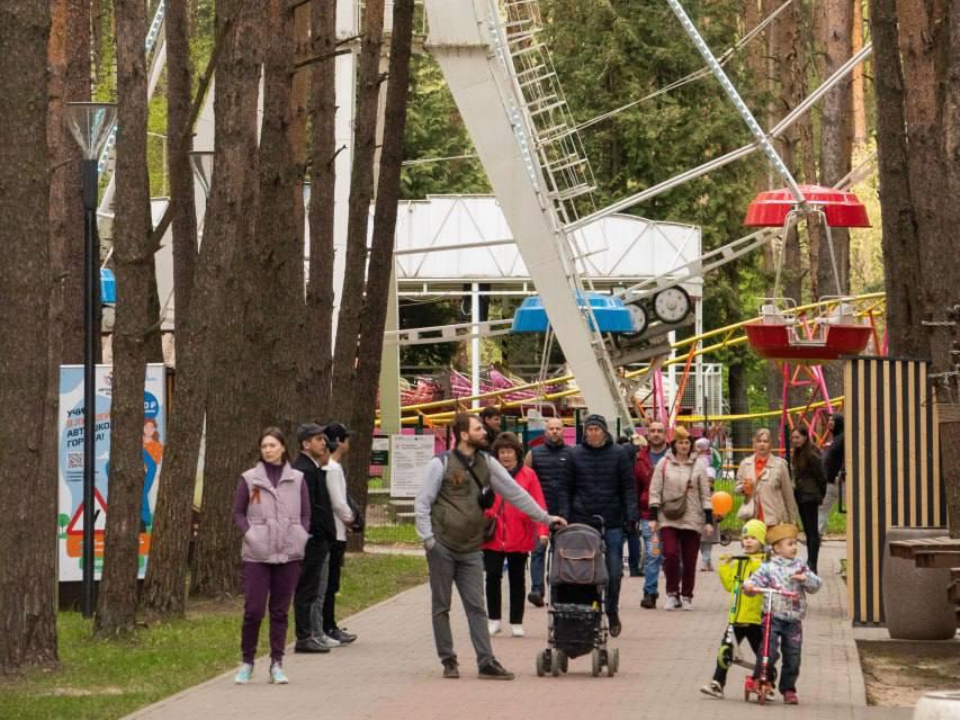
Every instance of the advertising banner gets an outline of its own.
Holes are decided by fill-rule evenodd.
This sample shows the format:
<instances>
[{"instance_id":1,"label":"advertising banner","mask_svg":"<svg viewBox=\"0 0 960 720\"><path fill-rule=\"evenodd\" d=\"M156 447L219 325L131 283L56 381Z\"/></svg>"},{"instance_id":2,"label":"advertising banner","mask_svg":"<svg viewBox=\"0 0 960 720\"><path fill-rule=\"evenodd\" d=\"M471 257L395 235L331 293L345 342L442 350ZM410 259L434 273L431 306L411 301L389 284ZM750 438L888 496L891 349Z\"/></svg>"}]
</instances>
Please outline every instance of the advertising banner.
<instances>
[{"instance_id":1,"label":"advertising banner","mask_svg":"<svg viewBox=\"0 0 960 720\"><path fill-rule=\"evenodd\" d=\"M81 581L82 575L84 436L85 431L83 365L63 365L60 370L60 386L58 415L59 459L59 511L58 520L59 578L61 582ZM164 446L166 441L165 410L165 368L163 364L147 365L144 401L143 456L145 473L140 520L140 551L139 576L143 578L145 573ZM103 556L103 536L109 504L109 480L111 437L112 365L98 365L96 369L95 450L95 496L94 547L95 577L99 579Z\"/></svg>"}]
</instances>

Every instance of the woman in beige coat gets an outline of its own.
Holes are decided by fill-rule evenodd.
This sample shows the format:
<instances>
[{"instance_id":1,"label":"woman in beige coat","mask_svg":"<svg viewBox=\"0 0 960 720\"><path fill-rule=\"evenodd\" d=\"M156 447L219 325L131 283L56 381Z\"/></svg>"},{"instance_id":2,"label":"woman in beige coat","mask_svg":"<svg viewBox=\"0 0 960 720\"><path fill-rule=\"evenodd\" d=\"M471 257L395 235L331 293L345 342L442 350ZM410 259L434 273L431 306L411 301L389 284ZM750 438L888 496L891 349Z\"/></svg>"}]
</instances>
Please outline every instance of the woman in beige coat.
<instances>
[{"instance_id":1,"label":"woman in beige coat","mask_svg":"<svg viewBox=\"0 0 960 720\"><path fill-rule=\"evenodd\" d=\"M763 428L754 433L754 454L742 461L737 472L736 492L745 495L745 501L737 515L743 520L760 519L769 527L782 523L798 524L799 514L786 461L771 453L772 437L769 429Z\"/></svg>"},{"instance_id":2,"label":"woman in beige coat","mask_svg":"<svg viewBox=\"0 0 960 720\"><path fill-rule=\"evenodd\" d=\"M702 532L712 533L712 509L709 479L702 463L696 463L689 432L683 426L675 429L671 450L656 466L650 488L649 505L652 516L657 519L649 523L651 531L660 533L664 572L666 576L666 610L691 609L697 570L697 562Z\"/></svg>"}]
</instances>

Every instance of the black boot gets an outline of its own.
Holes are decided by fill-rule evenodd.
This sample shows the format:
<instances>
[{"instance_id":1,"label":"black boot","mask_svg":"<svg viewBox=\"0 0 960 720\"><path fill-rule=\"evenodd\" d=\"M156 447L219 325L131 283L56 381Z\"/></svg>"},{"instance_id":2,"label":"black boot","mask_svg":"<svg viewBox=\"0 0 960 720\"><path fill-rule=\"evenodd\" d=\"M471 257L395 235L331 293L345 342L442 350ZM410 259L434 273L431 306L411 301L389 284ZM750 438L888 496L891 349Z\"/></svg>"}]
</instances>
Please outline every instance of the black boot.
<instances>
[{"instance_id":1,"label":"black boot","mask_svg":"<svg viewBox=\"0 0 960 720\"><path fill-rule=\"evenodd\" d=\"M658 594L645 594L640 604L640 607L646 609L655 609L658 596Z\"/></svg>"}]
</instances>

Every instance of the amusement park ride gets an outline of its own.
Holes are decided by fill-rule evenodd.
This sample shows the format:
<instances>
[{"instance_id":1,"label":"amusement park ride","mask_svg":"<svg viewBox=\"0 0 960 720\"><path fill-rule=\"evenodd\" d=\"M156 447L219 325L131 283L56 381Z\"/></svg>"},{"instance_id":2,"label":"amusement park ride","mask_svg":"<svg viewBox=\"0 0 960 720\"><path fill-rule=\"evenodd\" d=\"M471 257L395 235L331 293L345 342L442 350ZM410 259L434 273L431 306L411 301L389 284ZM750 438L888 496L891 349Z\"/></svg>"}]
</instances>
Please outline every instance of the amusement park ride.
<instances>
[{"instance_id":1,"label":"amusement park ride","mask_svg":"<svg viewBox=\"0 0 960 720\"><path fill-rule=\"evenodd\" d=\"M580 137L581 126L575 122L541 33L542 24L538 0L423 0L429 32L424 46L439 64L469 132L510 231L538 295L527 299L511 322L514 332L543 332L559 341L571 374L522 386L507 380L508 386L484 394L483 399L505 405L522 403L524 392L546 402L579 393L590 410L617 419L623 429L633 428L645 405L636 395L640 378L647 375L655 415L671 423L678 421L679 397L669 407L663 392L662 368L683 365L681 387L703 354L747 341L759 355L782 365L785 424L793 421L786 408L789 388L807 384L813 390L800 422L815 423L819 405L831 410L831 399L820 363L863 352L872 339L878 353L883 349L874 321L883 296L848 297L840 282L829 228L869 226L864 207L847 189L862 178L861 167L833 188L799 186L772 143L872 52L868 43L770 131L761 128L678 0L665 0L754 137L753 142L601 209L593 203L594 177ZM589 279L586 235L603 220L754 152L761 150L785 188L760 194L748 209L745 224L758 231L611 294L598 294ZM684 285L772 242L777 260L776 296L783 262L782 237L815 216L823 220L836 282L836 296L799 308L796 299L775 297L763 302L759 318L673 343L672 330L693 323L694 305ZM349 143L355 58L337 58L338 92L338 135ZM340 181L349 176L349 152L337 155L337 247L344 244L346 193ZM150 75L158 77L164 61L162 24L165 2L160 2L146 41L153 50ZM404 408L405 420L441 420L451 415L451 400L435 400ZM354 36L359 10L357 0L338 0L338 21L343 38ZM441 331L435 341L458 341L482 331L476 321L467 330ZM406 331L395 334L389 345L431 341ZM200 128L197 138L212 147L212 132ZM484 328L495 335L507 331L506 322ZM110 190L106 191L101 216L109 217ZM101 170L110 174L109 155L104 155ZM626 367L644 361L650 365L629 371ZM562 389L563 384L576 378L576 388ZM761 25L774 20L778 8Z\"/></svg>"}]
</instances>

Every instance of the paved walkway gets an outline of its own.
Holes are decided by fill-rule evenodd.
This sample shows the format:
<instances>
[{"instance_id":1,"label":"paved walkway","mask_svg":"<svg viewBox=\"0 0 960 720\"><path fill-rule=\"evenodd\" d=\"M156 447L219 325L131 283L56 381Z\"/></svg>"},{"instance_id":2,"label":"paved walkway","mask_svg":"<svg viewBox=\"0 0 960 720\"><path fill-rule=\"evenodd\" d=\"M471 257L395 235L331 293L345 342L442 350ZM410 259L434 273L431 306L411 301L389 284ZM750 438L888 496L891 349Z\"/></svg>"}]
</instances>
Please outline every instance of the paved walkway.
<instances>
[{"instance_id":1,"label":"paved walkway","mask_svg":"<svg viewBox=\"0 0 960 720\"><path fill-rule=\"evenodd\" d=\"M777 704L764 708L741 701L739 691L745 670L731 669L728 699L721 701L701 695L697 689L711 678L717 645L724 628L726 600L716 575L700 573L693 612L646 611L639 608L642 581L625 577L621 616L625 632L610 645L620 648L620 672L614 679L590 676L590 656L571 661L569 676L538 678L535 673L535 654L546 645L546 612L528 606L525 620L526 638L495 637L494 649L502 663L519 675L514 682L477 681L461 607L454 607L454 631L463 677L458 681L442 680L432 641L428 589L423 585L356 615L345 624L361 636L356 645L319 656L290 654L284 664L292 684L282 688L266 683L267 661L258 662L254 684L239 688L232 684L233 671L129 716L141 720L235 720L258 717L304 720L327 718L335 720L411 718L429 720L532 717L626 719L660 717L668 720L691 717L703 720L787 715L806 720L860 719L877 720L910 718L911 710L865 708L864 686L852 633L845 614L846 590L837 571L844 544L830 542L824 549L820 565L827 570L825 588L812 599L807 625L799 690L802 704L798 709Z\"/></svg>"}]
</instances>

